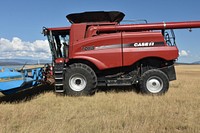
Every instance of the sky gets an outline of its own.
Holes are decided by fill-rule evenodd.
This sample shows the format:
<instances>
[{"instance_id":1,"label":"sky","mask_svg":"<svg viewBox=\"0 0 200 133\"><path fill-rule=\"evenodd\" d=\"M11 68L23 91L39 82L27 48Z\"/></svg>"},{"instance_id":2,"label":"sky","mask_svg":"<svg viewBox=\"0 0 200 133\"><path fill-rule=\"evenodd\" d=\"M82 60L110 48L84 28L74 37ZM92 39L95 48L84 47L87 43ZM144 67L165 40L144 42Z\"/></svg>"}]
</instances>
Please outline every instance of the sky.
<instances>
[{"instance_id":1,"label":"sky","mask_svg":"<svg viewBox=\"0 0 200 133\"><path fill-rule=\"evenodd\" d=\"M48 27L57 27L70 26L70 23L66 19L66 15L71 13L75 13L89 11L123 11L126 15L124 19L128 20L133 19L145 19L149 22L158 22L183 21L200 20L200 7L199 9L200 1L198 0L186 0L182 1L178 0L169 0L165 1L157 0L90 0L79 1L75 0L16 0L2 0L0 7L0 59L13 59L17 58L40 59L51 59L51 56L46 38L41 33L43 26ZM193 29L191 33L187 28L182 30L175 30L176 38L176 42L179 49L179 53L180 55L178 61L181 62L189 63L197 61L200 61L200 29Z\"/></svg>"}]
</instances>

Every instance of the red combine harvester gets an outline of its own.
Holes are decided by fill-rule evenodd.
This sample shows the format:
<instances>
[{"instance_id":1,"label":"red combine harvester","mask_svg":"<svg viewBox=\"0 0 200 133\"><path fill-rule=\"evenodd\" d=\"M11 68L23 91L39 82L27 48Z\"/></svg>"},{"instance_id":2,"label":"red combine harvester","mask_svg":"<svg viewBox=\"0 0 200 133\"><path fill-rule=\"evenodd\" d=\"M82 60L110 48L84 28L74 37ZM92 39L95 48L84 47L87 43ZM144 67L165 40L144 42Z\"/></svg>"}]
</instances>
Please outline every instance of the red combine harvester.
<instances>
[{"instance_id":1,"label":"red combine harvester","mask_svg":"<svg viewBox=\"0 0 200 133\"><path fill-rule=\"evenodd\" d=\"M68 95L90 95L95 93L97 86L128 86L137 85L142 93L147 94L163 94L168 91L169 85L169 81L175 80L176 78L174 63L178 57L178 50L175 41L175 36L172 29L195 28L200 28L200 21L178 22L144 23L146 24L120 24L125 15L121 12L116 11L110 12L103 12L87 12L67 15L68 20L70 21L72 25L68 27L52 28L44 28L43 33L47 36L52 54L53 64L53 75L55 79L55 92L62 92Z\"/></svg>"}]
</instances>

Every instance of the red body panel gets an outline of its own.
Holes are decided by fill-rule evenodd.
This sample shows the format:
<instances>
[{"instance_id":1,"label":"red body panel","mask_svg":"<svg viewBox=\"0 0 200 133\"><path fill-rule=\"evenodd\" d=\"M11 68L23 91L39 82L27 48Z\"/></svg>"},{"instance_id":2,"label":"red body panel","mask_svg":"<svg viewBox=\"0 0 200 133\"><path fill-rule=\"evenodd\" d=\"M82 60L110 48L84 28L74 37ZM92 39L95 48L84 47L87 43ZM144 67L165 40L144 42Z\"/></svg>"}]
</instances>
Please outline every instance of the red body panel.
<instances>
[{"instance_id":1,"label":"red body panel","mask_svg":"<svg viewBox=\"0 0 200 133\"><path fill-rule=\"evenodd\" d=\"M73 50L71 51L70 58L77 59L85 59L93 63L100 69L104 69L118 67L122 66L122 50L121 46L122 42L121 33L116 33L114 34L104 35L98 36L91 38L87 38L78 42L73 44ZM115 44L117 45L112 45Z\"/></svg>"},{"instance_id":2,"label":"red body panel","mask_svg":"<svg viewBox=\"0 0 200 133\"><path fill-rule=\"evenodd\" d=\"M138 61L144 58L154 57L159 58L166 60L176 60L174 59L178 58L178 51L177 47L173 46L173 47L167 45L162 34L159 32L130 32L128 33L124 32L123 35L123 46L125 46L127 44L132 44L140 42L157 42L162 44L157 46L139 47L124 47L123 50L123 64L124 66L128 66L133 64ZM162 43L163 41L163 45Z\"/></svg>"},{"instance_id":3,"label":"red body panel","mask_svg":"<svg viewBox=\"0 0 200 133\"><path fill-rule=\"evenodd\" d=\"M85 24L74 24L71 26L70 35L70 44L75 44L76 42L85 38L85 34L86 28L87 25Z\"/></svg>"},{"instance_id":4,"label":"red body panel","mask_svg":"<svg viewBox=\"0 0 200 133\"><path fill-rule=\"evenodd\" d=\"M173 46L174 47L167 46L166 42L165 42L164 38L160 32L118 32L120 33L107 34L96 36L91 38L91 37L84 39L73 44L73 47L70 56L71 59L84 59L89 61L96 65L100 70L124 66L128 66L133 64L139 60L144 59L142 58L153 57L160 58L166 60L175 60L178 56L178 51L177 47ZM161 46L143 47L134 47L133 44L140 42L161 42L162 44Z\"/></svg>"}]
</instances>

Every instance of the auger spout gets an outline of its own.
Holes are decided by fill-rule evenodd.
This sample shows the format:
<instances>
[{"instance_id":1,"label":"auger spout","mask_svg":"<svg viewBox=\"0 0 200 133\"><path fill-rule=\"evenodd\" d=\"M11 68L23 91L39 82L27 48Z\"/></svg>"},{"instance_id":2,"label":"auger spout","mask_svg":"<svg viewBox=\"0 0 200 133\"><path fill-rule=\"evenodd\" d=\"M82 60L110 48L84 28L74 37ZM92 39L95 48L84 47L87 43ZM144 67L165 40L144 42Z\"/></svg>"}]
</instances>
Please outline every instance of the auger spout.
<instances>
[{"instance_id":1,"label":"auger spout","mask_svg":"<svg viewBox=\"0 0 200 133\"><path fill-rule=\"evenodd\" d=\"M103 26L92 26L89 28L88 29L87 36L93 36L97 34L98 33L117 32L116 31L122 32L120 31L129 31L133 32L143 31L156 30L173 29L179 29L196 28L200 28L200 21L186 21L182 22L164 22L156 23L138 24L131 24L117 25L113 25L107 26L109 25Z\"/></svg>"}]
</instances>

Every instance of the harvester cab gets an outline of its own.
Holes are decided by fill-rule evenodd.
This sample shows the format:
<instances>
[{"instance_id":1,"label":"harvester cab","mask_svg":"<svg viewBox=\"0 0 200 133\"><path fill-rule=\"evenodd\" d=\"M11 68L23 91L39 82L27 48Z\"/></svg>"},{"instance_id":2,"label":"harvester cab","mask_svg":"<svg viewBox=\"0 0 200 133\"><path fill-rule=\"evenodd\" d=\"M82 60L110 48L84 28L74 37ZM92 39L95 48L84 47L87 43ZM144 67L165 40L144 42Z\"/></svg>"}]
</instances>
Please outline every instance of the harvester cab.
<instances>
[{"instance_id":1,"label":"harvester cab","mask_svg":"<svg viewBox=\"0 0 200 133\"><path fill-rule=\"evenodd\" d=\"M43 33L45 36L46 34L48 39L50 46L49 44L52 55L53 60L57 59L58 58L68 58L69 41L69 38L70 28L53 28L51 29L43 28Z\"/></svg>"}]
</instances>

